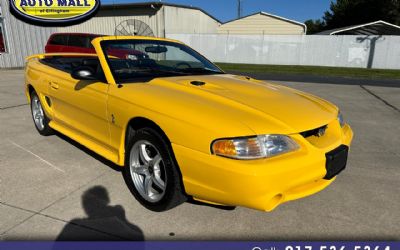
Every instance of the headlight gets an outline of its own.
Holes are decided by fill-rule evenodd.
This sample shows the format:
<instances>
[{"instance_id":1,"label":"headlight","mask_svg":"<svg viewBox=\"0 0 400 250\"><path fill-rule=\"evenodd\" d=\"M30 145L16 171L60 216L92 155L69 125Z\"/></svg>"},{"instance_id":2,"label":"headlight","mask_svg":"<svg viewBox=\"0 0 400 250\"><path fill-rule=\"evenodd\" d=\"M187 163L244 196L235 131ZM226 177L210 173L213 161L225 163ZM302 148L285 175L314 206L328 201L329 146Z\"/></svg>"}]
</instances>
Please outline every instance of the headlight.
<instances>
[{"instance_id":1,"label":"headlight","mask_svg":"<svg viewBox=\"0 0 400 250\"><path fill-rule=\"evenodd\" d=\"M338 118L337 118L339 122L341 127L343 128L345 125L346 124L343 117L342 113L339 111L338 116Z\"/></svg>"},{"instance_id":2,"label":"headlight","mask_svg":"<svg viewBox=\"0 0 400 250\"><path fill-rule=\"evenodd\" d=\"M259 135L261 136L247 137L236 138L228 139L222 139L214 141L211 145L212 153L217 155L236 159L240 159L249 160L254 159L267 158L286 153L297 150L299 146L296 142L289 137L284 135Z\"/></svg>"},{"instance_id":3,"label":"headlight","mask_svg":"<svg viewBox=\"0 0 400 250\"><path fill-rule=\"evenodd\" d=\"M126 59L133 60L138 60L138 57L136 55L128 54L127 56L126 54Z\"/></svg>"}]
</instances>

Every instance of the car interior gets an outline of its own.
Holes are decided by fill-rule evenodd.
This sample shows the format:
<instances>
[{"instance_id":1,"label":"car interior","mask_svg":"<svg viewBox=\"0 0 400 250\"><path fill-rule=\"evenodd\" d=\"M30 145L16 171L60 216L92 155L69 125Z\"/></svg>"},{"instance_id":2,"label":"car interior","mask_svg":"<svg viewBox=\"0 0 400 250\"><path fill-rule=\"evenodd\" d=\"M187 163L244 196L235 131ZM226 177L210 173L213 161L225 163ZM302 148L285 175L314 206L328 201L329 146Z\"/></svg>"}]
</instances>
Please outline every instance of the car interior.
<instances>
[{"instance_id":1,"label":"car interior","mask_svg":"<svg viewBox=\"0 0 400 250\"><path fill-rule=\"evenodd\" d=\"M54 57L50 57L42 59L41 62L47 65L63 71L67 73L72 73L73 70L83 66L91 68L92 70L95 74L97 80L105 82L105 78L99 59L94 57L66 57L56 56Z\"/></svg>"}]
</instances>

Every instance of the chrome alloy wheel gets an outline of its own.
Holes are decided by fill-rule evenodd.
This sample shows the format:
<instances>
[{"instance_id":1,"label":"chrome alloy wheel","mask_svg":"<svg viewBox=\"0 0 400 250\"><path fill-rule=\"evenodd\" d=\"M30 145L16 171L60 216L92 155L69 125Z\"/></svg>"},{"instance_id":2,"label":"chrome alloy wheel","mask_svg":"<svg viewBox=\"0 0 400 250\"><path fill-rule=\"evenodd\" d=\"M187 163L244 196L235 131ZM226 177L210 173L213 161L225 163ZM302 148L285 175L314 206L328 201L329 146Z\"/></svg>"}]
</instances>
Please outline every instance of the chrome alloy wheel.
<instances>
[{"instance_id":1,"label":"chrome alloy wheel","mask_svg":"<svg viewBox=\"0 0 400 250\"><path fill-rule=\"evenodd\" d=\"M33 118L36 126L40 131L44 130L45 126L45 117L43 109L39 99L37 95L34 95L32 98L31 102L31 106Z\"/></svg>"},{"instance_id":2,"label":"chrome alloy wheel","mask_svg":"<svg viewBox=\"0 0 400 250\"><path fill-rule=\"evenodd\" d=\"M166 188L167 182L167 177L164 162L161 155L154 145L149 142L144 140L139 140L141 141L136 142L131 149L130 154L129 164L131 177L136 189L143 198L148 201L154 203L160 201L164 196Z\"/></svg>"}]
</instances>

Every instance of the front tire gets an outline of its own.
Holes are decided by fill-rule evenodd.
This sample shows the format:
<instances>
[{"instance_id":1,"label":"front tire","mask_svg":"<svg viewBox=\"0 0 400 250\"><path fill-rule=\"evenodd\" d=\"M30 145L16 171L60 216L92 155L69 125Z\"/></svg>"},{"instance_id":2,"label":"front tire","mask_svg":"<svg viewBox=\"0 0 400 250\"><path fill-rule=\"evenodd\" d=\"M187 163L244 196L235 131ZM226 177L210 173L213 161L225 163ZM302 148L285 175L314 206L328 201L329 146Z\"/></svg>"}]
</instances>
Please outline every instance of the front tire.
<instances>
[{"instance_id":1,"label":"front tire","mask_svg":"<svg viewBox=\"0 0 400 250\"><path fill-rule=\"evenodd\" d=\"M37 130L41 135L46 136L52 135L54 133L53 129L49 127L49 123L50 119L47 117L43 109L43 107L37 94L34 90L31 93L31 112L34 123Z\"/></svg>"},{"instance_id":2,"label":"front tire","mask_svg":"<svg viewBox=\"0 0 400 250\"><path fill-rule=\"evenodd\" d=\"M173 208L181 204L187 200L181 183L181 179L179 169L173 155L172 151L165 140L156 130L149 128L145 128L135 131L133 136L129 139L126 150L125 165L123 172L124 179L128 187L133 195L142 205L150 210L157 212L165 211Z\"/></svg>"}]
</instances>

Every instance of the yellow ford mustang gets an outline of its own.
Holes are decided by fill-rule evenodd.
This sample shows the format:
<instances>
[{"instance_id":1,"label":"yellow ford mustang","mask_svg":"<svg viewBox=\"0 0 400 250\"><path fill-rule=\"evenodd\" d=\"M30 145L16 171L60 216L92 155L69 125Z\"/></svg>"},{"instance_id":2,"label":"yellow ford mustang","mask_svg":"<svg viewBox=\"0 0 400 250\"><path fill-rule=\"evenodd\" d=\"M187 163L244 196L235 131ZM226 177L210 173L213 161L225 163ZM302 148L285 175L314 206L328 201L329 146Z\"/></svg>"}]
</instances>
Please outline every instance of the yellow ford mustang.
<instances>
[{"instance_id":1,"label":"yellow ford mustang","mask_svg":"<svg viewBox=\"0 0 400 250\"><path fill-rule=\"evenodd\" d=\"M31 56L27 59L26 74L26 94L30 102L34 124L41 135L48 135L57 130L104 157L123 167L124 180L135 198L144 206L154 211L163 211L179 205L189 197L206 203L234 206L243 206L270 212L281 203L310 195L327 187L346 166L347 156L353 133L350 127L344 121L337 107L330 103L315 96L279 85L267 83L246 77L227 74L189 47L177 41L145 37L99 37L92 42L97 54L47 54Z\"/></svg>"}]
</instances>

